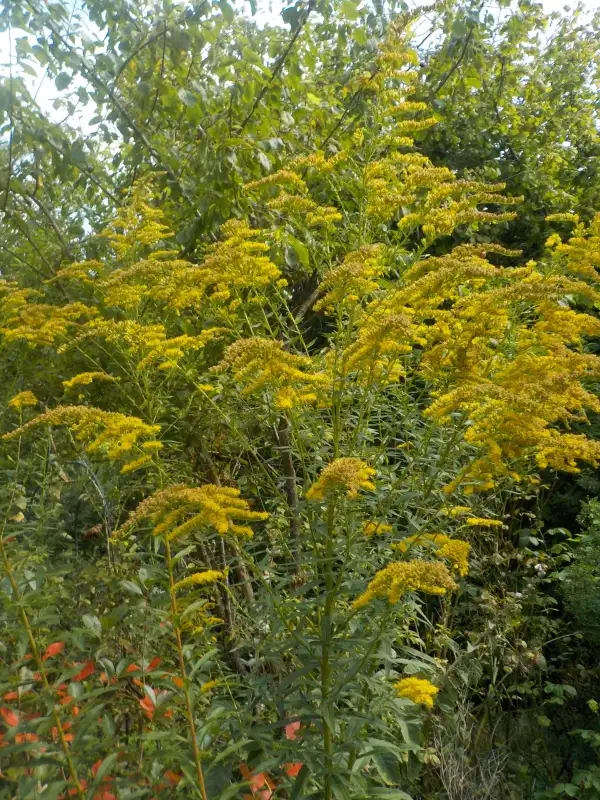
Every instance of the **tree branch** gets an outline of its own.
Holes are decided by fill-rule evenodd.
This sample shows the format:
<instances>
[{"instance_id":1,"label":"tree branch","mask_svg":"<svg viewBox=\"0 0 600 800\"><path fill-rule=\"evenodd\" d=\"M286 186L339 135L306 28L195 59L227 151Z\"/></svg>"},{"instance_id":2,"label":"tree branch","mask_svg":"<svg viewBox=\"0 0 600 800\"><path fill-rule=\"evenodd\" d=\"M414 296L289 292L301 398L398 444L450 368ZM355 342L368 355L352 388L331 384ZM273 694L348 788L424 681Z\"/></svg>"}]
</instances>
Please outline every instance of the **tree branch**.
<instances>
[{"instance_id":1,"label":"tree branch","mask_svg":"<svg viewBox=\"0 0 600 800\"><path fill-rule=\"evenodd\" d=\"M282 69L289 54L302 30L306 24L311 13L315 6L315 0L310 0L306 13L302 22L298 25L282 55L278 58L273 68L271 76L256 97L254 102L249 112L241 124L239 129L239 133L243 132L265 95L271 85Z\"/></svg>"},{"instance_id":2,"label":"tree branch","mask_svg":"<svg viewBox=\"0 0 600 800\"><path fill-rule=\"evenodd\" d=\"M474 28L472 25L465 39L465 42L460 55L457 60L430 95L433 98L443 87L458 68L464 59L466 51L474 32Z\"/></svg>"}]
</instances>

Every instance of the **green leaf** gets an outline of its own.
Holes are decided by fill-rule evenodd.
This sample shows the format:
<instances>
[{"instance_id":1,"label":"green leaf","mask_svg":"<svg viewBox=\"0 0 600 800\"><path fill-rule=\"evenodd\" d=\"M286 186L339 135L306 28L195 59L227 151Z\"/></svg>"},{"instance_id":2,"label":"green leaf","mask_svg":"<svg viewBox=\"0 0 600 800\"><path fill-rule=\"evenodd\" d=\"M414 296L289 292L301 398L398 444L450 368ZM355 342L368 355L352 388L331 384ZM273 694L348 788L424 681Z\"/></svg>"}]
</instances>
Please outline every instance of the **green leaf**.
<instances>
[{"instance_id":1,"label":"green leaf","mask_svg":"<svg viewBox=\"0 0 600 800\"><path fill-rule=\"evenodd\" d=\"M102 633L102 626L100 620L95 615L85 614L82 617L83 624L86 628L97 636L100 637Z\"/></svg>"},{"instance_id":2,"label":"green leaf","mask_svg":"<svg viewBox=\"0 0 600 800\"><path fill-rule=\"evenodd\" d=\"M122 580L118 583L121 587L131 594L143 596L143 591L137 584L130 580Z\"/></svg>"},{"instance_id":3,"label":"green leaf","mask_svg":"<svg viewBox=\"0 0 600 800\"><path fill-rule=\"evenodd\" d=\"M66 89L70 85L71 81L71 77L66 72L62 72L55 78L55 85L57 90L61 91Z\"/></svg>"},{"instance_id":4,"label":"green leaf","mask_svg":"<svg viewBox=\"0 0 600 800\"><path fill-rule=\"evenodd\" d=\"M185 88L181 88L178 92L178 95L183 104L191 108L197 104L197 96L193 93Z\"/></svg>"},{"instance_id":5,"label":"green leaf","mask_svg":"<svg viewBox=\"0 0 600 800\"><path fill-rule=\"evenodd\" d=\"M304 244L294 237L288 235L288 242L291 246L298 260L304 268L308 269L309 265L309 253L308 249L305 244Z\"/></svg>"},{"instance_id":6,"label":"green leaf","mask_svg":"<svg viewBox=\"0 0 600 800\"><path fill-rule=\"evenodd\" d=\"M290 795L290 800L296 800L299 796L303 786L310 771L308 765L304 764L297 776L292 788Z\"/></svg>"},{"instance_id":7,"label":"green leaf","mask_svg":"<svg viewBox=\"0 0 600 800\"><path fill-rule=\"evenodd\" d=\"M114 752L107 756L102 762L96 774L96 782L100 783L105 776L107 775L119 756L119 752Z\"/></svg>"},{"instance_id":8,"label":"green leaf","mask_svg":"<svg viewBox=\"0 0 600 800\"><path fill-rule=\"evenodd\" d=\"M217 764L225 759L230 755L236 752L240 749L248 744L252 740L248 739L243 739L225 748L221 751L219 753L212 763L216 765Z\"/></svg>"},{"instance_id":9,"label":"green leaf","mask_svg":"<svg viewBox=\"0 0 600 800\"><path fill-rule=\"evenodd\" d=\"M390 753L380 753L373 758L378 771L383 781L390 786L395 785L401 782L402 778L399 766L399 762L397 757Z\"/></svg>"},{"instance_id":10,"label":"green leaf","mask_svg":"<svg viewBox=\"0 0 600 800\"><path fill-rule=\"evenodd\" d=\"M233 7L225 0L220 0L219 5L224 19L230 23L234 21L235 15Z\"/></svg>"}]
</instances>

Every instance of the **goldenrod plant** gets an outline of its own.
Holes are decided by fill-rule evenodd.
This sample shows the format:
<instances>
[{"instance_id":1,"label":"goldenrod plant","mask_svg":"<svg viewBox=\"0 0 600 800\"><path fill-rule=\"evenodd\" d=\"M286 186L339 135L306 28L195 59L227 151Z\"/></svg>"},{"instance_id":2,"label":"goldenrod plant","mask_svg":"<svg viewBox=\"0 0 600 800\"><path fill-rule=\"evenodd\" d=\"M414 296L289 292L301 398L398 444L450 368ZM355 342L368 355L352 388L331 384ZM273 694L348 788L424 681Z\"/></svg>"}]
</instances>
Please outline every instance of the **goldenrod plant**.
<instances>
[{"instance_id":1,"label":"goldenrod plant","mask_svg":"<svg viewBox=\"0 0 600 800\"><path fill-rule=\"evenodd\" d=\"M0 332L4 373L1 448L2 622L0 796L14 798L238 797L281 798L441 798L435 727L458 706L481 703L479 747L491 729L486 716L503 691L510 648L531 666L537 656L519 643L521 591L499 573L519 513L533 515L551 476L600 466L600 442L582 429L599 410L600 360L588 343L600 334L597 316L600 216L549 215L548 226L558 226L535 261L493 241L493 232L517 218L520 200L504 184L463 178L420 152L418 138L437 123L436 112L420 97L420 63L412 44L418 13L397 13L375 47L371 69L349 75L344 90L350 100L339 138L287 134L282 118L277 156L233 183L227 217L182 248L171 195L176 176L155 153L87 245L69 244L52 275L11 271L0 285ZM559 567L559 550L537 554L533 531L518 555L528 593ZM256 154L257 134L245 136L245 126L260 117L260 92L246 115L230 120L229 147ZM306 108L328 102L312 84L303 94ZM489 675L485 699L475 673ZM525 696L525 689L506 688L508 698ZM240 48L249 35L239 21Z\"/></svg>"}]
</instances>

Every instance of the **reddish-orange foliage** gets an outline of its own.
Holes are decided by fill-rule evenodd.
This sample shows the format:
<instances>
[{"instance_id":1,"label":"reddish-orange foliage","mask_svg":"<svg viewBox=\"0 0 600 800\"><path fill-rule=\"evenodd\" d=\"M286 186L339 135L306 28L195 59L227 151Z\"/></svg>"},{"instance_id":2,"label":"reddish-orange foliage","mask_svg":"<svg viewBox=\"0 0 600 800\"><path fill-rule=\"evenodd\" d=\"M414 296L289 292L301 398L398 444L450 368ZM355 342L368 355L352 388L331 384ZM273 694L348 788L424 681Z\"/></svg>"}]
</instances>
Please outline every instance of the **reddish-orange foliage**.
<instances>
[{"instance_id":1,"label":"reddish-orange foliage","mask_svg":"<svg viewBox=\"0 0 600 800\"><path fill-rule=\"evenodd\" d=\"M51 657L55 656L63 652L65 647L65 642L54 642L47 647L42 657L42 661L44 661Z\"/></svg>"}]
</instances>

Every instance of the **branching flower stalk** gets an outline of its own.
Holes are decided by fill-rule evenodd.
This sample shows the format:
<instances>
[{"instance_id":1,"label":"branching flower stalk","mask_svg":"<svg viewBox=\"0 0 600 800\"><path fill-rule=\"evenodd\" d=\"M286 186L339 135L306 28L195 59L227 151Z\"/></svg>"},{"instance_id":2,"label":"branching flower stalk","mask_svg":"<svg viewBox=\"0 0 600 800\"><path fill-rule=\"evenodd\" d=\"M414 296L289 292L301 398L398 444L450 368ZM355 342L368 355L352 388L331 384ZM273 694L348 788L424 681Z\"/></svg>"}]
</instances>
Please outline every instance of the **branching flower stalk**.
<instances>
[{"instance_id":1,"label":"branching flower stalk","mask_svg":"<svg viewBox=\"0 0 600 800\"><path fill-rule=\"evenodd\" d=\"M172 621L174 632L181 680L183 681L183 689L186 706L186 711L199 790L202 800L209 800L206 791L205 780L201 760L200 750L198 745L193 703L186 670L181 631L178 615L178 608L170 542L166 534L163 538L165 549L165 560L168 574L170 602L172 615Z\"/></svg>"}]
</instances>

